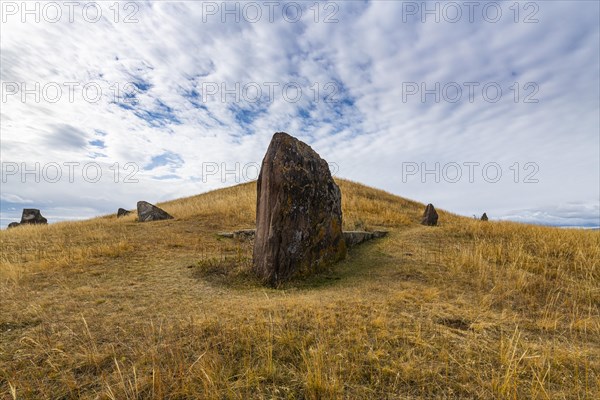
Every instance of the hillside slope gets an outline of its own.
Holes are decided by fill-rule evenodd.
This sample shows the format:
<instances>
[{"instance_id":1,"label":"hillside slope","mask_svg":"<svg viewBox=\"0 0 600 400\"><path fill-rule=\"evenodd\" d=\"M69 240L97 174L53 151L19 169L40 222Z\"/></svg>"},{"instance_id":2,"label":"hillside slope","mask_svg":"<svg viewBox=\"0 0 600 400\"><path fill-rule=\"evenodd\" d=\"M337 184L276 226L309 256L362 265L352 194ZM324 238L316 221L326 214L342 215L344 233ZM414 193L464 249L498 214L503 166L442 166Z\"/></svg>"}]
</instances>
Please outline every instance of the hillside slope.
<instances>
[{"instance_id":1,"label":"hillside slope","mask_svg":"<svg viewBox=\"0 0 600 400\"><path fill-rule=\"evenodd\" d=\"M351 182L339 180L343 198L344 229L389 229L389 236L352 249L345 260L320 276L277 290L261 287L247 272L251 250L250 243L220 238L215 232L254 227L256 184L250 183L161 204L176 220L139 224L133 215L121 219L111 216L76 222L26 227L0 232L0 399L72 398L129 399L365 398L382 399L431 398L541 398L600 398L600 233L493 222L485 223L439 211L441 226L433 228L418 225L424 205Z\"/></svg>"}]
</instances>

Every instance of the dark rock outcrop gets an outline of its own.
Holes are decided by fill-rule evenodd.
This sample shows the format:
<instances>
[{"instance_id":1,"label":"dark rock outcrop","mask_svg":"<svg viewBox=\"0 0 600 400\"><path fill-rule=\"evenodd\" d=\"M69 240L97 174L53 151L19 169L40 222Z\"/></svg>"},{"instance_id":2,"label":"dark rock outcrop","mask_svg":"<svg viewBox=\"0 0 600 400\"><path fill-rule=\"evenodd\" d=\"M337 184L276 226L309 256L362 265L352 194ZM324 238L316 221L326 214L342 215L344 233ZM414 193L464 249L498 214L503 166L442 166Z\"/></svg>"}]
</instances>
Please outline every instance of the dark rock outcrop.
<instances>
[{"instance_id":1,"label":"dark rock outcrop","mask_svg":"<svg viewBox=\"0 0 600 400\"><path fill-rule=\"evenodd\" d=\"M117 217L121 217L126 216L130 214L131 214L131 212L122 208L119 208L117 212Z\"/></svg>"},{"instance_id":2,"label":"dark rock outcrop","mask_svg":"<svg viewBox=\"0 0 600 400\"><path fill-rule=\"evenodd\" d=\"M436 226L438 221L438 215L433 205L432 204L428 204L423 215L421 222L422 225L432 226Z\"/></svg>"},{"instance_id":3,"label":"dark rock outcrop","mask_svg":"<svg viewBox=\"0 0 600 400\"><path fill-rule=\"evenodd\" d=\"M173 217L163 210L156 206L149 203L145 201L140 201L137 203L138 221L140 222L144 222L164 220L173 219Z\"/></svg>"},{"instance_id":4,"label":"dark rock outcrop","mask_svg":"<svg viewBox=\"0 0 600 400\"><path fill-rule=\"evenodd\" d=\"M20 226L20 223L16 222L12 222L11 224L10 222L7 228L9 229L14 228Z\"/></svg>"},{"instance_id":5,"label":"dark rock outcrop","mask_svg":"<svg viewBox=\"0 0 600 400\"><path fill-rule=\"evenodd\" d=\"M41 213L39 209L23 209L22 216L20 223L21 224L47 224L47 219L41 215Z\"/></svg>"},{"instance_id":6,"label":"dark rock outcrop","mask_svg":"<svg viewBox=\"0 0 600 400\"><path fill-rule=\"evenodd\" d=\"M482 221L488 221L488 217L486 213L483 213L483 214L480 219Z\"/></svg>"},{"instance_id":7,"label":"dark rock outcrop","mask_svg":"<svg viewBox=\"0 0 600 400\"><path fill-rule=\"evenodd\" d=\"M346 245L342 231L341 193L332 177L328 165L311 147L287 134L281 132L274 135L262 163L257 185L257 225L253 256L253 270L266 283L276 286L285 281L298 276L306 276L324 269L346 256Z\"/></svg>"}]
</instances>

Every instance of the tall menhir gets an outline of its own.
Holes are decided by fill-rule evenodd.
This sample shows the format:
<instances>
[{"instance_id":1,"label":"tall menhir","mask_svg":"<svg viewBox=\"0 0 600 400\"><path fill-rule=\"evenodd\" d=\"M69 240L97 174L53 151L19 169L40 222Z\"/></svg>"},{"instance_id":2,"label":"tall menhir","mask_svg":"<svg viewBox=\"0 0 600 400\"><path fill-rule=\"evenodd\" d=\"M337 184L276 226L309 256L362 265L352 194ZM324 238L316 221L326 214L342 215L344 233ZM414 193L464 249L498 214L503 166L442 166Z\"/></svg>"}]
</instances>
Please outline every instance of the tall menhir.
<instances>
[{"instance_id":1,"label":"tall menhir","mask_svg":"<svg viewBox=\"0 0 600 400\"><path fill-rule=\"evenodd\" d=\"M310 146L285 133L281 132L274 135L262 163L257 185L257 222L253 259L253 267L256 274L264 281L273 286L295 277L307 276L324 269L345 257L346 247L342 231L341 192L331 175L328 164Z\"/></svg>"}]
</instances>

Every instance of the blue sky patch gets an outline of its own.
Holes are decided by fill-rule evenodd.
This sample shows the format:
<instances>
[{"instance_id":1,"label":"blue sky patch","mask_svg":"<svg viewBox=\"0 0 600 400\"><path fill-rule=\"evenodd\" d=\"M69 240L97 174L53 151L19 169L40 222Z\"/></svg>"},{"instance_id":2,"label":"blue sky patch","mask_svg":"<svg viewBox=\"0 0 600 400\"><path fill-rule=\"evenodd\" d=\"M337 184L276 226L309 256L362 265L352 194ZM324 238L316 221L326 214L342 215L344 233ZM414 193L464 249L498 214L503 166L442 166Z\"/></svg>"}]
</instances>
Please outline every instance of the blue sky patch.
<instances>
[{"instance_id":1,"label":"blue sky patch","mask_svg":"<svg viewBox=\"0 0 600 400\"><path fill-rule=\"evenodd\" d=\"M102 149L106 148L105 143L103 140L96 139L88 142L92 146Z\"/></svg>"},{"instance_id":2,"label":"blue sky patch","mask_svg":"<svg viewBox=\"0 0 600 400\"><path fill-rule=\"evenodd\" d=\"M171 152L167 151L159 155L152 157L150 163L145 166L143 170L152 170L156 168L164 166L168 166L173 169L181 167L184 163L183 158L178 154Z\"/></svg>"}]
</instances>

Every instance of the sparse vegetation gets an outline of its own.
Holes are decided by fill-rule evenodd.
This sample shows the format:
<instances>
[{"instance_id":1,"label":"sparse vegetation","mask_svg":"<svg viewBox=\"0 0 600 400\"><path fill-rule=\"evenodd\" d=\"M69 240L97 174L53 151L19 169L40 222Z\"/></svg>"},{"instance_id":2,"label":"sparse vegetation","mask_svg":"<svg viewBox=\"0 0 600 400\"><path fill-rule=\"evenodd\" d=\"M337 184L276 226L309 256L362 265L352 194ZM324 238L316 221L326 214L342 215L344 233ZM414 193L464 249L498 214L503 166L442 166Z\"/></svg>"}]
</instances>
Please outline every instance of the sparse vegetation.
<instances>
[{"instance_id":1,"label":"sparse vegetation","mask_svg":"<svg viewBox=\"0 0 600 400\"><path fill-rule=\"evenodd\" d=\"M400 399L412 398L551 399L600 399L600 233L473 220L439 210L441 226L433 228L419 225L424 205L351 182L339 181L343 196L344 226L348 231L360 227L389 230L389 236L352 249L347 258L325 274L275 290L262 287L247 275L252 249L247 243L215 236L218 231L250 228L255 222L255 183L246 184L159 205L178 219L139 224L132 215L119 219L109 216L86 221L17 228L0 232L0 399L80 398L99 399L347 398Z\"/></svg>"}]
</instances>

